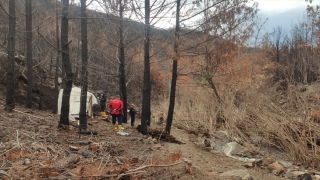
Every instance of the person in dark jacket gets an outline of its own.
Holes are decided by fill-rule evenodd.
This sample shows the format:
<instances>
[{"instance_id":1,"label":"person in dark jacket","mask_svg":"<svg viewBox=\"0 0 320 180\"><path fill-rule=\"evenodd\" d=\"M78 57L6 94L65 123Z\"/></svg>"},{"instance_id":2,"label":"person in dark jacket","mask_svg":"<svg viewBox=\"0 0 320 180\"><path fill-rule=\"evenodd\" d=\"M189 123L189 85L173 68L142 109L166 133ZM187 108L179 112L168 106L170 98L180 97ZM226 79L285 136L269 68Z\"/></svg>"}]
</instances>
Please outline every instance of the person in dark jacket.
<instances>
[{"instance_id":1,"label":"person in dark jacket","mask_svg":"<svg viewBox=\"0 0 320 180\"><path fill-rule=\"evenodd\" d=\"M134 107L136 106L133 104L131 104L129 108L129 113L131 117L131 126L134 127L135 117L136 111Z\"/></svg>"},{"instance_id":2,"label":"person in dark jacket","mask_svg":"<svg viewBox=\"0 0 320 180\"><path fill-rule=\"evenodd\" d=\"M99 98L100 100L101 113L100 113L102 117L106 117L106 111L105 113L106 107L106 103L107 95L107 91L103 92L105 93L100 94Z\"/></svg>"},{"instance_id":3,"label":"person in dark jacket","mask_svg":"<svg viewBox=\"0 0 320 180\"><path fill-rule=\"evenodd\" d=\"M100 94L99 99L100 99L100 103L101 111L105 111L106 107L107 92L106 90L104 93Z\"/></svg>"},{"instance_id":4,"label":"person in dark jacket","mask_svg":"<svg viewBox=\"0 0 320 180\"><path fill-rule=\"evenodd\" d=\"M119 99L121 98L116 97L118 98L111 99L108 105L108 109L110 110L110 113L112 117L112 120L113 130L117 130L116 127L116 121L118 118L118 132L122 132L122 123L123 107L124 107L123 104L122 100Z\"/></svg>"}]
</instances>

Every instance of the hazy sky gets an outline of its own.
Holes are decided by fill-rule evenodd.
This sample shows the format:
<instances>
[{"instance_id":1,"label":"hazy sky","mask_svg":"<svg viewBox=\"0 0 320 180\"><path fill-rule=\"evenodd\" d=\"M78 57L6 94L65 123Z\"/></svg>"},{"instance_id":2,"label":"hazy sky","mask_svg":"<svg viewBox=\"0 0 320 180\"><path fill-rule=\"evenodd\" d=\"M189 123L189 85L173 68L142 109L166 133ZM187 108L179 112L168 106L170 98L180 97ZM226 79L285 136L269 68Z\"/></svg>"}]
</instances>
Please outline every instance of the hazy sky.
<instances>
[{"instance_id":1,"label":"hazy sky","mask_svg":"<svg viewBox=\"0 0 320 180\"><path fill-rule=\"evenodd\" d=\"M306 15L306 11L307 5L311 5L314 6L318 4L319 4L320 0L313 0L312 4L309 3L304 0L254 0L259 3L258 7L260 10L258 13L269 19L268 20L264 30L271 32L275 27L280 26L286 29L286 30L290 30L292 26L293 25L301 23L302 22Z\"/></svg>"},{"instance_id":2,"label":"hazy sky","mask_svg":"<svg viewBox=\"0 0 320 180\"><path fill-rule=\"evenodd\" d=\"M260 10L269 13L280 13L289 10L301 7L305 7L309 4L304 0L254 0L259 3L259 6L258 6Z\"/></svg>"},{"instance_id":3,"label":"hazy sky","mask_svg":"<svg viewBox=\"0 0 320 180\"><path fill-rule=\"evenodd\" d=\"M272 28L278 25L280 25L288 29L289 29L291 25L297 23L302 20L306 12L306 8L309 3L304 0L253 0L259 3L258 8L260 9L259 14L263 15L266 18L268 18L268 22L266 26L267 31L268 30L272 30ZM168 22L168 18L167 20L166 18L165 23L158 23L157 27L158 26L162 28L166 28L174 26L174 22ZM320 4L320 0L313 0L312 6L313 5Z\"/></svg>"}]
</instances>

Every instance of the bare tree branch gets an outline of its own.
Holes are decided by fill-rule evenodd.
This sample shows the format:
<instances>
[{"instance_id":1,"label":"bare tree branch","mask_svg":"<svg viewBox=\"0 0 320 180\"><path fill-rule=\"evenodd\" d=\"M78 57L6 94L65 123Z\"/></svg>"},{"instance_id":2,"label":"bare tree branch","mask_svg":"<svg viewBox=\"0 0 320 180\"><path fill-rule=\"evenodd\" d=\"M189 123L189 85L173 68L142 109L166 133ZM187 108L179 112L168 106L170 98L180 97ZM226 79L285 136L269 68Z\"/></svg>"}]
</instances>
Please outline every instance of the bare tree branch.
<instances>
[{"instance_id":1,"label":"bare tree branch","mask_svg":"<svg viewBox=\"0 0 320 180\"><path fill-rule=\"evenodd\" d=\"M0 3L0 7L9 17L10 15L7 10L3 7L2 3Z\"/></svg>"}]
</instances>

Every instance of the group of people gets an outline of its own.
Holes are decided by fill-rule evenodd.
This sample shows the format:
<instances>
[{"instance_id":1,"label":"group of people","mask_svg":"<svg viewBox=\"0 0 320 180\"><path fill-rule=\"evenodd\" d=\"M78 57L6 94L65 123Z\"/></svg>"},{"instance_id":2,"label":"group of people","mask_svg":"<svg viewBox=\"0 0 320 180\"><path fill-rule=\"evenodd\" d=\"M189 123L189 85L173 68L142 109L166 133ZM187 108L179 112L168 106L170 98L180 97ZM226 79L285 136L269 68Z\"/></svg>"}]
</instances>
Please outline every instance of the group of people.
<instances>
[{"instance_id":1,"label":"group of people","mask_svg":"<svg viewBox=\"0 0 320 180\"><path fill-rule=\"evenodd\" d=\"M118 132L122 132L122 116L124 115L124 111L123 113L124 106L123 102L119 97L115 97L109 101L107 107L112 117L112 129L114 130L118 130ZM106 115L105 111L106 109L107 95L107 91L104 92L104 93L100 95L99 99L100 99L101 114L102 116ZM129 113L131 117L131 125L133 128L135 120L135 116L136 112L134 104L131 104L129 108ZM118 121L118 126L116 126L116 121Z\"/></svg>"}]
</instances>

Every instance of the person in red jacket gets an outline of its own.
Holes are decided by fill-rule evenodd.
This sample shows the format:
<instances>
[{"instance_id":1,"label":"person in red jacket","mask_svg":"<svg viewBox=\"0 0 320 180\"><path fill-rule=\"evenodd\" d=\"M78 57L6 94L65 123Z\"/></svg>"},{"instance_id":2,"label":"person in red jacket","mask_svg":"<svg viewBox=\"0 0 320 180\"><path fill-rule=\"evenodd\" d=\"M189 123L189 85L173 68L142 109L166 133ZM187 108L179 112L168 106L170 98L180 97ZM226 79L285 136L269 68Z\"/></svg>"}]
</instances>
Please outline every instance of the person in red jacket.
<instances>
[{"instance_id":1,"label":"person in red jacket","mask_svg":"<svg viewBox=\"0 0 320 180\"><path fill-rule=\"evenodd\" d=\"M116 120L118 120L118 132L122 132L122 122L123 106L124 108L122 100L118 97L115 98L110 100L109 105L108 103L108 108L112 117L112 120L113 130L117 130L116 125Z\"/></svg>"}]
</instances>

